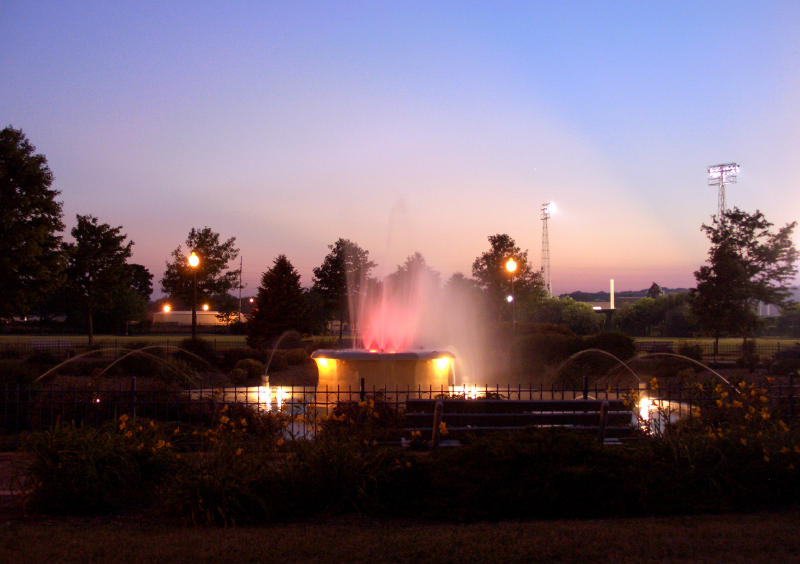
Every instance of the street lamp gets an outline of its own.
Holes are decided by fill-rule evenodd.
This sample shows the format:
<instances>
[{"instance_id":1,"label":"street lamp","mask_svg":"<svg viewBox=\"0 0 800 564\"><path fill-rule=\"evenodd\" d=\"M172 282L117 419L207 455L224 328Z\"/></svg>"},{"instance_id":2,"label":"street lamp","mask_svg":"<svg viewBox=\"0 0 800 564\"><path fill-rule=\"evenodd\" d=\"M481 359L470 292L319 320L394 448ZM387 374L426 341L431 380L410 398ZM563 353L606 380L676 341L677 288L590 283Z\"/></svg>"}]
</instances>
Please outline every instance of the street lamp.
<instances>
[{"instance_id":1,"label":"street lamp","mask_svg":"<svg viewBox=\"0 0 800 564\"><path fill-rule=\"evenodd\" d=\"M517 262L512 258L508 258L505 264L506 271L510 274L511 280L511 293L506 300L511 303L512 309L512 333L515 333L516 327L515 307L514 292L514 275L517 269Z\"/></svg>"},{"instance_id":2,"label":"street lamp","mask_svg":"<svg viewBox=\"0 0 800 564\"><path fill-rule=\"evenodd\" d=\"M192 307L192 325L191 330L192 340L196 340L196 330L197 320L196 313L197 291L197 268L200 263L200 258L193 250L188 258L188 264L193 273L193 284Z\"/></svg>"}]
</instances>

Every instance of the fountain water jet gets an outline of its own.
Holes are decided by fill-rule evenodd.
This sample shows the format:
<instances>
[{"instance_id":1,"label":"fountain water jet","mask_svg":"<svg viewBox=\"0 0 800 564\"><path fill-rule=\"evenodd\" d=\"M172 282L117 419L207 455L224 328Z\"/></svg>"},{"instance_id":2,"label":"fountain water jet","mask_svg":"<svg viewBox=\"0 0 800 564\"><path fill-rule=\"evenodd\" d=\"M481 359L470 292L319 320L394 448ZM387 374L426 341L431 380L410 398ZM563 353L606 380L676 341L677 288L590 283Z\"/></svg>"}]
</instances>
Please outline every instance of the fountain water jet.
<instances>
[{"instance_id":1,"label":"fountain water jet","mask_svg":"<svg viewBox=\"0 0 800 564\"><path fill-rule=\"evenodd\" d=\"M319 386L359 388L362 383L368 388L410 387L445 388L456 384L456 360L453 350L476 352L483 346L476 337L484 326L477 318L475 305L455 289L442 290L439 274L427 266L421 254L415 252L393 273L380 282L361 280L350 286L360 290L350 293L350 310L355 348L348 350L317 350L312 355L319 372ZM459 365L472 367L477 364L472 358Z\"/></svg>"}]
</instances>

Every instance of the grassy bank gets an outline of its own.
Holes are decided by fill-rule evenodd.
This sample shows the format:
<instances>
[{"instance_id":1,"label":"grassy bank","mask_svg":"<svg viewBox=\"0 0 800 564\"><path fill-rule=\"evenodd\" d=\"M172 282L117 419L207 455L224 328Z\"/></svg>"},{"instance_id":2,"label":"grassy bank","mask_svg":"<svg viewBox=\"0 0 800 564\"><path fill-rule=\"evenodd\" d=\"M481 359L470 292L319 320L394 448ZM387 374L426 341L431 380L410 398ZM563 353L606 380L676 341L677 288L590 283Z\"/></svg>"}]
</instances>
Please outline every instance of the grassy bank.
<instances>
[{"instance_id":1,"label":"grassy bank","mask_svg":"<svg viewBox=\"0 0 800 564\"><path fill-rule=\"evenodd\" d=\"M787 562L800 560L800 537L796 534L800 512L656 518L483 523L463 525L348 519L254 528L220 529L158 526L131 518L26 522L9 522L0 526L0 562L253 562L257 561L342 562L513 562L517 561L618 562Z\"/></svg>"}]
</instances>

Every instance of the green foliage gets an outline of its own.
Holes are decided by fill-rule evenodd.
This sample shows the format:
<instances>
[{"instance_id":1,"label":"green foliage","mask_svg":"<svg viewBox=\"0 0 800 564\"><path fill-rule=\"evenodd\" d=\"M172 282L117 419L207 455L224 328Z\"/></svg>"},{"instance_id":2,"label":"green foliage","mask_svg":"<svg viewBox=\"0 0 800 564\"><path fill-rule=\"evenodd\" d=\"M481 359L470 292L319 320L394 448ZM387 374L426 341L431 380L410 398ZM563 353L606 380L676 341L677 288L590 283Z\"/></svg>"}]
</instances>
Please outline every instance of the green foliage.
<instances>
[{"instance_id":1,"label":"green foliage","mask_svg":"<svg viewBox=\"0 0 800 564\"><path fill-rule=\"evenodd\" d=\"M797 272L796 265L798 254L792 240L792 234L797 222L788 224L774 232L769 229L773 226L759 210L752 214L736 208L724 212L723 217L715 217L712 225L703 225L702 229L710 239L711 245L708 255L708 263L695 272L698 287L692 293L692 311L699 321L704 332L717 338L728 333L745 337L751 334L760 321L754 309L758 302L785 305L790 295L790 285Z\"/></svg>"},{"instance_id":2,"label":"green foliage","mask_svg":"<svg viewBox=\"0 0 800 564\"><path fill-rule=\"evenodd\" d=\"M28 502L34 510L54 513L85 514L104 513L142 504L150 500L175 460L166 440L153 431L157 427L144 422L129 421L127 416L122 416L113 428L101 429L60 424L48 431L32 434L25 445L32 459L28 472L28 478L33 487Z\"/></svg>"},{"instance_id":3,"label":"green foliage","mask_svg":"<svg viewBox=\"0 0 800 564\"><path fill-rule=\"evenodd\" d=\"M304 305L303 293L300 284L300 275L285 255L279 255L275 260L273 266L263 274L253 309L249 317L247 327L248 334L247 341L250 347L263 348L273 343L279 336L287 331L300 329L303 325Z\"/></svg>"},{"instance_id":4,"label":"green foliage","mask_svg":"<svg viewBox=\"0 0 800 564\"><path fill-rule=\"evenodd\" d=\"M197 289L197 303L208 302L214 303L215 296L227 295L230 290L235 287L239 279L239 270L227 270L228 264L238 256L239 250L235 245L235 236L221 243L220 235L207 226L200 229L192 228L189 233L185 242L186 254L180 245L172 253L172 261L168 263L161 283L162 291L168 295L172 303L187 307L191 306L193 294L193 280L196 275ZM187 265L188 256L193 250L199 256L200 262L196 270Z\"/></svg>"},{"instance_id":5,"label":"green foliage","mask_svg":"<svg viewBox=\"0 0 800 564\"><path fill-rule=\"evenodd\" d=\"M61 283L64 264L59 233L64 227L62 220L62 203L57 201L58 191L51 189L53 177L44 155L34 153L35 148L21 131L9 126L0 131L0 289L0 318L30 314L45 302L55 288Z\"/></svg>"},{"instance_id":6,"label":"green foliage","mask_svg":"<svg viewBox=\"0 0 800 564\"><path fill-rule=\"evenodd\" d=\"M778 375L787 375L800 369L800 344L793 347L775 354L770 369L770 373Z\"/></svg>"},{"instance_id":7,"label":"green foliage","mask_svg":"<svg viewBox=\"0 0 800 564\"><path fill-rule=\"evenodd\" d=\"M293 366L301 365L305 363L309 360L309 356L304 348L294 348L286 351L286 358L288 365Z\"/></svg>"},{"instance_id":8,"label":"green foliage","mask_svg":"<svg viewBox=\"0 0 800 564\"><path fill-rule=\"evenodd\" d=\"M127 235L121 233L122 226L112 228L109 224L98 224L98 219L90 215L85 216L77 215L77 225L70 231L75 243L67 243L63 246L67 261L67 293L70 301L79 305L79 309L86 314L88 322L88 332L89 344L93 344L93 317L96 312L111 309L114 303L113 299L130 286L132 273L126 261L131 256L133 241L125 242Z\"/></svg>"},{"instance_id":9,"label":"green foliage","mask_svg":"<svg viewBox=\"0 0 800 564\"><path fill-rule=\"evenodd\" d=\"M325 258L322 265L313 269L314 276L313 289L322 299L330 319L338 319L340 323L340 330L339 337L342 338L344 324L351 321L349 317L349 310L358 311L362 287L367 282L371 270L378 265L369 259L369 252L351 240L339 238L334 244L329 245L330 252Z\"/></svg>"},{"instance_id":10,"label":"green foliage","mask_svg":"<svg viewBox=\"0 0 800 564\"><path fill-rule=\"evenodd\" d=\"M531 320L538 322L565 326L575 334L586 335L595 333L602 328L604 321L603 316L595 312L589 304L578 302L569 297L562 298L551 298L545 299L536 304L529 316Z\"/></svg>"},{"instance_id":11,"label":"green foliage","mask_svg":"<svg viewBox=\"0 0 800 564\"><path fill-rule=\"evenodd\" d=\"M0 359L0 385L9 384L13 385L22 384L29 384L38 376L39 372L29 364L19 359Z\"/></svg>"},{"instance_id":12,"label":"green foliage","mask_svg":"<svg viewBox=\"0 0 800 564\"><path fill-rule=\"evenodd\" d=\"M505 299L511 292L512 275L506 269L506 262L512 258L517 264L517 268L513 275L514 293L518 317L523 320L527 317L524 310L541 300L545 295L544 284L540 272L529 265L527 250L523 251L508 234L495 234L488 237L490 248L475 259L472 266L472 275L487 297L487 304L495 319L503 319L510 320L512 311Z\"/></svg>"},{"instance_id":13,"label":"green foliage","mask_svg":"<svg viewBox=\"0 0 800 564\"><path fill-rule=\"evenodd\" d=\"M260 384L265 372L265 367L263 363L253 359L243 359L238 361L231 374L231 378L235 384L240 385L251 384L256 385ZM236 379L234 379L234 372L236 372ZM244 378L240 379L243 373Z\"/></svg>"},{"instance_id":14,"label":"green foliage","mask_svg":"<svg viewBox=\"0 0 800 564\"><path fill-rule=\"evenodd\" d=\"M198 338L194 339L190 338L184 338L180 344L180 348L201 358L206 361L206 365L190 355L183 355L186 360L195 365L208 366L208 365L215 366L218 361L218 356L213 343L206 339Z\"/></svg>"}]
</instances>

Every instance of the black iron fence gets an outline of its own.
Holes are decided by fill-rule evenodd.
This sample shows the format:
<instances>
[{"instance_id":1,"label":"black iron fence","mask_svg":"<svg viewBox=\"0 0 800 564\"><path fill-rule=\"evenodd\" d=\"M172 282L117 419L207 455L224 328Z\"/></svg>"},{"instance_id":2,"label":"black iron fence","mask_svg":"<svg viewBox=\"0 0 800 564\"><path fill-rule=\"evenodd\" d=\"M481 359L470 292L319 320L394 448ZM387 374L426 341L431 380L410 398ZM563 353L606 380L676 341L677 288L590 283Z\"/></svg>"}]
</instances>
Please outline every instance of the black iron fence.
<instances>
[{"instance_id":1,"label":"black iron fence","mask_svg":"<svg viewBox=\"0 0 800 564\"><path fill-rule=\"evenodd\" d=\"M50 387L29 387L7 384L0 388L0 427L4 435L14 435L24 431L46 429L60 422L73 422L80 425L103 426L124 414L134 416L192 424L212 425L215 416L223 405L240 404L259 411L280 414L286 418L288 435L294 437L311 437L318 431L319 425L339 407L369 404L394 413L401 426L417 427L402 419L411 405L420 400L469 400L494 402L491 413L536 411L535 401L548 403L547 411L553 411L553 402L560 402L559 411L587 411L580 401L626 402L632 416L632 425L639 418L666 417L670 420L695 416L697 409L713 405L716 397L710 389L677 384L651 391L643 383L639 388L598 386L581 389L523 386L504 386L378 389L262 386L253 387L206 388L175 391L136 389L135 385L122 385L116 389L61 389ZM791 377L781 382L764 383L767 405L779 416L791 424L798 422L797 412L800 384ZM519 405L528 402L522 411ZM510 409L503 409L504 401Z\"/></svg>"}]
</instances>

